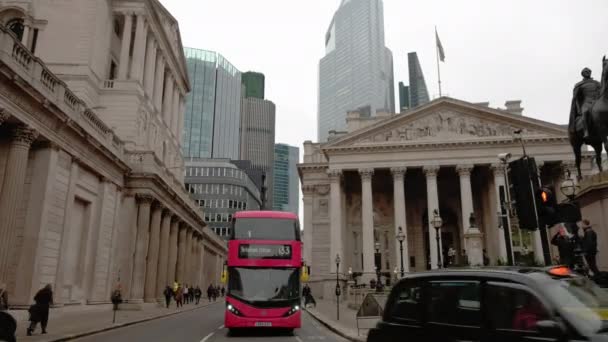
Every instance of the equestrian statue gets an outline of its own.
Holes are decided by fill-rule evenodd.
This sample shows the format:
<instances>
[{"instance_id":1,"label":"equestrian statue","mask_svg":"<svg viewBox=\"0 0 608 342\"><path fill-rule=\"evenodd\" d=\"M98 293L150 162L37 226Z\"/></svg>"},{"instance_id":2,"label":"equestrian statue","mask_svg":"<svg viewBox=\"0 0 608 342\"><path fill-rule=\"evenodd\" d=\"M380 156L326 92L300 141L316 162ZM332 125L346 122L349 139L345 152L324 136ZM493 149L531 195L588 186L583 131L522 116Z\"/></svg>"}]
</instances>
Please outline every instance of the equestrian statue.
<instances>
[{"instance_id":1,"label":"equestrian statue","mask_svg":"<svg viewBox=\"0 0 608 342\"><path fill-rule=\"evenodd\" d=\"M602 58L603 68L601 83L591 78L591 70L588 68L584 68L581 73L583 80L577 83L574 88L568 129L569 139L575 155L578 180L582 178L581 167L581 149L583 144L591 145L595 152L597 166L601 173L602 169L602 144L608 153L608 61L605 56Z\"/></svg>"}]
</instances>

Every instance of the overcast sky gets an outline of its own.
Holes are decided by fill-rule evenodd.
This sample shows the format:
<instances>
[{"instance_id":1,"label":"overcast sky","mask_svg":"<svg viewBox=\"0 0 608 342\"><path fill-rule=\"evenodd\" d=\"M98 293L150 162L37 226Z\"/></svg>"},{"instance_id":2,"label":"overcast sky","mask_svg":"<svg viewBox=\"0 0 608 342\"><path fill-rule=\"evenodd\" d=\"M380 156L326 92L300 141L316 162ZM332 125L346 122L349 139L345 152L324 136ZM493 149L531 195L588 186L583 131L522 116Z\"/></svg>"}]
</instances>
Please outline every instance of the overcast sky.
<instances>
[{"instance_id":1,"label":"overcast sky","mask_svg":"<svg viewBox=\"0 0 608 342\"><path fill-rule=\"evenodd\" d=\"M435 57L434 28L436 24L445 50L446 60L441 66L444 95L472 102L490 102L493 107L503 107L506 100L521 99L525 115L556 123L567 123L573 85L581 79L580 72L585 65L592 69L594 78L600 79L602 55L608 54L608 0L384 0L386 44L394 53L395 82L408 79L406 52L417 51L431 96L437 96L437 71ZM266 98L277 104L276 141L301 147L304 140L316 140L316 126L319 59L324 56L324 35L341 0L160 0L179 22L184 46L213 50L222 54L241 71L258 71L266 74Z\"/></svg>"}]
</instances>

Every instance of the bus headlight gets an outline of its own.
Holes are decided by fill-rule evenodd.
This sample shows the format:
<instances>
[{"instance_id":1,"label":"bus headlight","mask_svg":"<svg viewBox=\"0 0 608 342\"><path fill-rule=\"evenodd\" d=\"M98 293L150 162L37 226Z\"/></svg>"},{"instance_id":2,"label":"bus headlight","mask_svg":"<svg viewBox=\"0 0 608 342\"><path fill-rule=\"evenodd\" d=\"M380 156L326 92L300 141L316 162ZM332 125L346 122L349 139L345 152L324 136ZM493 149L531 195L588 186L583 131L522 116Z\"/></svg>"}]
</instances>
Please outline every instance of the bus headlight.
<instances>
[{"instance_id":1,"label":"bus headlight","mask_svg":"<svg viewBox=\"0 0 608 342\"><path fill-rule=\"evenodd\" d=\"M286 317L294 314L300 310L300 306L298 305L294 305L289 311L284 314L284 317Z\"/></svg>"},{"instance_id":2,"label":"bus headlight","mask_svg":"<svg viewBox=\"0 0 608 342\"><path fill-rule=\"evenodd\" d=\"M243 316L239 310L235 308L232 304L228 303L226 308L227 308L228 311L238 316Z\"/></svg>"}]
</instances>

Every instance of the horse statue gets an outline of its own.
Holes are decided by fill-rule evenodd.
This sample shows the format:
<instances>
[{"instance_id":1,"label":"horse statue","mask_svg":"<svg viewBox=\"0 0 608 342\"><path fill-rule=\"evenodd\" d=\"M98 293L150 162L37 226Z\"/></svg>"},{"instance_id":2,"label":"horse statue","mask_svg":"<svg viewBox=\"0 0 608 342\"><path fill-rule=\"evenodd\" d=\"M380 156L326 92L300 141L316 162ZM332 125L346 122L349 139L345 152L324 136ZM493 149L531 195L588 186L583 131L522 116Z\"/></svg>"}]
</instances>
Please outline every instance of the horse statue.
<instances>
[{"instance_id":1,"label":"horse statue","mask_svg":"<svg viewBox=\"0 0 608 342\"><path fill-rule=\"evenodd\" d=\"M604 55L603 61L603 69L601 83L596 81L591 78L591 71L587 68L583 69L582 74L584 79L575 86L571 110L569 128L569 139L574 152L578 179L582 178L581 167L581 149L584 144L591 145L595 152L596 163L600 172L603 171L602 162L602 146L608 153L608 61Z\"/></svg>"}]
</instances>

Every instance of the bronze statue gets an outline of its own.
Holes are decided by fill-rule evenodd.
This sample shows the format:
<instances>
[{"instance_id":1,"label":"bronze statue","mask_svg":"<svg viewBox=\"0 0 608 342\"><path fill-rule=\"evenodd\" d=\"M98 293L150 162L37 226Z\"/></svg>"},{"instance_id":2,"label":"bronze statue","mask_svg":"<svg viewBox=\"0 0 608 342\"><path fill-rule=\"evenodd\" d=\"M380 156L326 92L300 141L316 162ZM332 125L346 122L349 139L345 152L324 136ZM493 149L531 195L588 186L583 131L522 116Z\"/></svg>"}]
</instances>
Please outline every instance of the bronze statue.
<instances>
[{"instance_id":1,"label":"bronze statue","mask_svg":"<svg viewBox=\"0 0 608 342\"><path fill-rule=\"evenodd\" d=\"M604 115L593 115L593 110L596 103L600 102L602 96L606 96L605 88L602 84L606 84L606 61L604 57L604 69L602 79L602 83L598 82L591 78L591 70L588 68L584 68L581 73L583 80L576 84L574 88L570 114L569 127L568 126L569 137L575 156L578 178L582 178L580 167L581 159L581 148L583 144L592 146L596 154L596 163L600 171L602 171L602 163L601 156L603 143L608 150L607 134L608 129L602 129L602 125L598 118L603 116L605 122L608 114Z\"/></svg>"}]
</instances>

